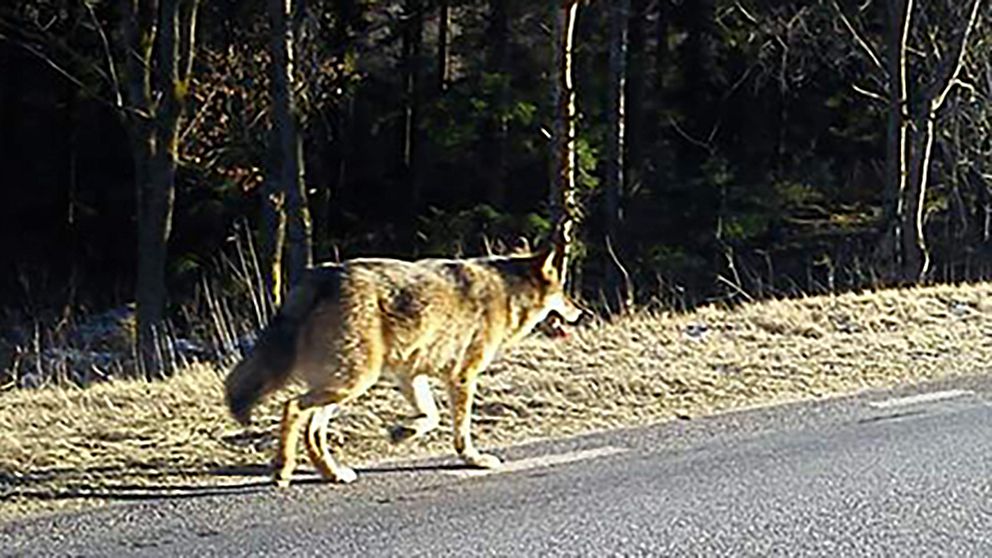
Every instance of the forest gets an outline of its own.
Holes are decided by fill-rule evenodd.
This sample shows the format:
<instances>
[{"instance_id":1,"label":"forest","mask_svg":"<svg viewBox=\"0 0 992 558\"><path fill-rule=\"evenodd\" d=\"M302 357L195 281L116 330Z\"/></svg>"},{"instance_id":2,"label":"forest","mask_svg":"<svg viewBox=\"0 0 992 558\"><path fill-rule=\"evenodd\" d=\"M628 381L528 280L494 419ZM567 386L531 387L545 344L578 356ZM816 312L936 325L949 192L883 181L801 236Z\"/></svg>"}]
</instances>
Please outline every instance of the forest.
<instances>
[{"instance_id":1,"label":"forest","mask_svg":"<svg viewBox=\"0 0 992 558\"><path fill-rule=\"evenodd\" d=\"M992 9L984 0L588 0L212 0L11 0L0 6L0 150L5 198L0 215L0 384L25 385L30 370L53 366L72 379L119 373L164 374L185 359L238 349L241 334L263 324L279 298L308 264L369 255L411 258L499 253L540 242L561 215L574 224L572 290L605 315L637 305L679 310L709 302L729 303L894 285L982 280L992 273ZM123 333L101 330L100 320L127 324Z\"/></svg>"}]
</instances>

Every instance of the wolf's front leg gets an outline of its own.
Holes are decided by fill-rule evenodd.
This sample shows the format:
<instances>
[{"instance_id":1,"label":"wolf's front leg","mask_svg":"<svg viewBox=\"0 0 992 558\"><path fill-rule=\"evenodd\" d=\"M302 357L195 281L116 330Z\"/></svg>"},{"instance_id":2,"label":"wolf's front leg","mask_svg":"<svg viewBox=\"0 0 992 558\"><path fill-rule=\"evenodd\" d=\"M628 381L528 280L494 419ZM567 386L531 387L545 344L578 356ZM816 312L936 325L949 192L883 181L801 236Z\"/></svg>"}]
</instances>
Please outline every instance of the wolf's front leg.
<instances>
[{"instance_id":1,"label":"wolf's front leg","mask_svg":"<svg viewBox=\"0 0 992 558\"><path fill-rule=\"evenodd\" d=\"M457 453L466 464L476 467L489 469L501 466L501 460L495 455L481 453L474 447L471 436L471 412L476 389L477 372L463 373L451 379L449 386L449 392L453 416L454 436L454 443Z\"/></svg>"}]
</instances>

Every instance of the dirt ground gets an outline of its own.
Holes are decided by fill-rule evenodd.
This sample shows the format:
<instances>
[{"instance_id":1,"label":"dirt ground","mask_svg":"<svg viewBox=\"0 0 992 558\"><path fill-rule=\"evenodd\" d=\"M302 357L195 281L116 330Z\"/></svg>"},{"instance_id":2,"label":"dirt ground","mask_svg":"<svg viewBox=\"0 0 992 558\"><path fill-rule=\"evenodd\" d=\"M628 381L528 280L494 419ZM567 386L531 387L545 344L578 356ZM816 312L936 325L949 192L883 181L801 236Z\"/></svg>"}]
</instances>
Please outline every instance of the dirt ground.
<instances>
[{"instance_id":1,"label":"dirt ground","mask_svg":"<svg viewBox=\"0 0 992 558\"><path fill-rule=\"evenodd\" d=\"M566 340L534 336L504 354L482 378L474 423L475 442L483 450L543 438L695 417L742 407L839 395L876 387L987 372L992 350L992 284L901 289L753 303L732 309L705 307L689 313L638 312L623 318L576 328ZM231 419L223 405L222 379L226 371L203 365L161 382L114 381L86 388L58 387L0 393L0 521L53 510L96 505L123 497L244 481L246 474L263 479L274 448L279 403L292 392L285 389L255 411L253 426L244 429ZM388 427L409 411L395 387L384 381L333 421L331 440L346 464L360 466L380 461L451 453L451 436L447 427L408 445L392 446L385 435Z\"/></svg>"}]
</instances>

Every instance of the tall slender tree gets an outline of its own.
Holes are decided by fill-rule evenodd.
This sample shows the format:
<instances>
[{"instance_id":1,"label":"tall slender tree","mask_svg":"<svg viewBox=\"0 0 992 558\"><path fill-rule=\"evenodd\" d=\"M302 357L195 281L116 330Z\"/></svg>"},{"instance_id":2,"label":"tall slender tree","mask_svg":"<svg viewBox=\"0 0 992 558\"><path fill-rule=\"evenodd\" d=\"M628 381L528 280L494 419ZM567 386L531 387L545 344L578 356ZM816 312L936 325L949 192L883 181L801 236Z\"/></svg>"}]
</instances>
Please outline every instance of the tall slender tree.
<instances>
[{"instance_id":1,"label":"tall slender tree","mask_svg":"<svg viewBox=\"0 0 992 558\"><path fill-rule=\"evenodd\" d=\"M902 266L901 241L902 228L899 224L902 219L904 194L907 176L907 169L905 157L908 116L906 60L906 52L910 29L912 8L912 0L887 0L888 15L886 40L888 81L888 110L886 140L886 180L883 186L883 235L880 254L880 264L892 270L887 275L894 273ZM878 59L866 42L861 41L873 60Z\"/></svg>"},{"instance_id":2,"label":"tall slender tree","mask_svg":"<svg viewBox=\"0 0 992 558\"><path fill-rule=\"evenodd\" d=\"M312 228L305 188L305 169L296 96L296 62L301 23L305 7L304 0L269 0L268 8L271 31L270 51L271 55L272 129L275 158L269 172L279 179L268 181L273 187L268 203L276 203L275 211L282 212L275 230L270 230L273 239L270 269L274 269L279 265L282 228L280 223L285 223L285 253L284 266L288 285L293 285L312 262Z\"/></svg>"},{"instance_id":3,"label":"tall slender tree","mask_svg":"<svg viewBox=\"0 0 992 558\"><path fill-rule=\"evenodd\" d=\"M681 48L682 55L680 61L683 78L683 95L688 109L686 130L691 134L706 137L705 130L709 130L713 124L711 87L716 69L712 42L716 17L716 0L694 0L690 2L683 2L678 11L686 30L685 42ZM678 162L686 173L699 173L708 156L706 149L693 141L682 141Z\"/></svg>"},{"instance_id":4,"label":"tall slender tree","mask_svg":"<svg viewBox=\"0 0 992 558\"><path fill-rule=\"evenodd\" d=\"M122 3L123 11L121 20L125 54L123 87L126 100L120 107L128 128L134 165L137 206L137 255L136 297L138 364L145 377L159 376L166 372L167 359L163 357L164 316L167 293L165 279L168 241L170 236L174 201L180 124L184 120L195 50L196 22L199 0L130 0Z\"/></svg>"},{"instance_id":5,"label":"tall slender tree","mask_svg":"<svg viewBox=\"0 0 992 558\"><path fill-rule=\"evenodd\" d=\"M925 279L930 267L930 256L927 248L924 230L924 209L937 117L953 87L959 84L958 79L968 47L970 36L977 23L982 0L973 0L964 14L965 22L950 22L947 27L951 32L950 51L942 56L932 79L920 83L918 107L913 115L912 138L910 148L908 178L903 198L902 233L903 255L902 276L905 281L916 282Z\"/></svg>"},{"instance_id":6,"label":"tall slender tree","mask_svg":"<svg viewBox=\"0 0 992 558\"><path fill-rule=\"evenodd\" d=\"M607 89L608 131L605 159L606 172L604 204L607 253L615 258L614 246L619 246L619 226L622 216L621 200L624 189L625 131L625 83L627 75L627 47L630 0L614 0L609 9L609 26L610 30L609 47L609 77ZM605 262L606 274L606 287L608 299L615 308L620 309L625 305L626 298L622 292L621 277L618 261L611 261L608 257Z\"/></svg>"},{"instance_id":7,"label":"tall slender tree","mask_svg":"<svg viewBox=\"0 0 992 558\"><path fill-rule=\"evenodd\" d=\"M490 81L497 89L491 92L493 105L490 110L488 119L485 123L482 151L484 155L486 167L486 198L489 204L498 208L506 203L507 189L504 174L507 135L506 108L510 98L509 17L507 0L489 0L488 25L486 29L487 48L486 59L486 73L495 78Z\"/></svg>"},{"instance_id":8,"label":"tall slender tree","mask_svg":"<svg viewBox=\"0 0 992 558\"><path fill-rule=\"evenodd\" d=\"M625 118L623 143L624 149L625 168L633 180L642 180L645 168L644 145L646 140L644 132L654 128L645 126L645 113L644 109L645 87L647 83L646 52L648 0L630 0L627 6L628 15L627 20L626 55L623 99ZM611 3L611 10L617 9Z\"/></svg>"},{"instance_id":9,"label":"tall slender tree","mask_svg":"<svg viewBox=\"0 0 992 558\"><path fill-rule=\"evenodd\" d=\"M443 92L447 89L449 78L449 43L450 13L449 0L438 0L438 27L437 50L437 88L439 92Z\"/></svg>"},{"instance_id":10,"label":"tall slender tree","mask_svg":"<svg viewBox=\"0 0 992 558\"><path fill-rule=\"evenodd\" d=\"M929 271L930 258L926 245L924 226L924 209L937 116L952 89L957 85L971 35L978 22L982 0L973 0L965 4L956 4L946 13L960 15L964 21L942 22L948 35L946 52L940 52L938 37L940 30L935 28L921 30L928 37L926 46L918 51L937 61L935 71L929 72L931 79L921 76L911 79L907 66L916 13L921 8L911 0L889 0L886 4L888 16L886 46L888 89L888 116L886 140L886 180L883 189L882 235L879 252L880 267L887 269L888 278L911 283L924 279ZM861 37L838 6L838 11L860 47L876 67L881 68L880 58L869 42Z\"/></svg>"},{"instance_id":11,"label":"tall slender tree","mask_svg":"<svg viewBox=\"0 0 992 558\"><path fill-rule=\"evenodd\" d=\"M403 85L403 108L401 164L406 186L409 190L408 229L405 233L408 243L412 248L423 194L420 161L422 147L420 139L420 123L422 66L421 58L423 43L424 0L405 0L403 10L401 23L402 45L402 58L400 62Z\"/></svg>"},{"instance_id":12,"label":"tall slender tree","mask_svg":"<svg viewBox=\"0 0 992 558\"><path fill-rule=\"evenodd\" d=\"M643 134L631 129L632 139L630 143L631 154L640 153L649 149L656 154L648 170L643 171L645 181L649 181L652 187L661 191L664 174L658 154L663 146L667 125L662 123L667 95L668 82L666 75L668 67L671 63L671 53L669 49L669 27L672 9L670 0L658 0L654 33L655 41L652 64L654 71L652 99L653 103L647 117L632 113L628 119L633 126L642 126L638 123L646 120L653 123ZM633 81L637 73L646 74L646 62L639 66L630 67L630 76ZM636 97L630 97L630 104L638 103L642 105L646 103L645 96L640 94ZM632 29L644 24L637 22L638 14L634 11ZM631 51L635 51L635 46L640 39L635 41L636 35L631 33ZM632 64L638 60L632 56ZM634 160L644 161L643 157ZM637 140L642 135L643 139Z\"/></svg>"},{"instance_id":13,"label":"tall slender tree","mask_svg":"<svg viewBox=\"0 0 992 558\"><path fill-rule=\"evenodd\" d=\"M576 163L575 142L576 138L575 121L576 117L575 90L572 72L574 33L579 4L579 0L559 0L555 7L554 43L555 77L553 81L553 102L555 113L551 159L550 217L553 223L559 224L569 253L573 244L576 221L580 216L576 191Z\"/></svg>"}]
</instances>

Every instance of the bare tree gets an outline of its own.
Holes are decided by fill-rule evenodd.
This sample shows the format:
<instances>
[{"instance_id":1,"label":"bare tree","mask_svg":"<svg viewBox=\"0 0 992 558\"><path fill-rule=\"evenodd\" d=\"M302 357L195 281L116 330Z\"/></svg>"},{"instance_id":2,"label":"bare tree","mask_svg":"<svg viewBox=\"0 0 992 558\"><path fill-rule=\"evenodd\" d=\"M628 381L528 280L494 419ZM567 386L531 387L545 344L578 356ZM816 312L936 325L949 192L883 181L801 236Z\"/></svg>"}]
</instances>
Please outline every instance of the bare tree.
<instances>
[{"instance_id":1,"label":"bare tree","mask_svg":"<svg viewBox=\"0 0 992 558\"><path fill-rule=\"evenodd\" d=\"M267 181L271 189L268 203L274 203L276 212L279 216L274 230L268 231L271 236L271 250L270 269L277 278L282 260L280 252L283 246L283 229L285 233L285 265L287 284L293 285L312 262L312 227L305 190L305 173L296 96L296 69L298 42L300 38L300 28L305 7L302 0L269 0L268 9L271 28L271 57L272 125L274 160L268 171L278 179ZM273 289L277 297L281 286L276 280Z\"/></svg>"},{"instance_id":2,"label":"bare tree","mask_svg":"<svg viewBox=\"0 0 992 558\"><path fill-rule=\"evenodd\" d=\"M401 149L401 164L409 189L410 200L409 229L406 233L411 247L415 236L416 222L422 201L422 192L420 158L422 148L419 128L421 101L422 64L420 59L423 45L423 36L424 0L404 0L401 25L402 33L402 58L400 62L404 93L402 142Z\"/></svg>"},{"instance_id":3,"label":"bare tree","mask_svg":"<svg viewBox=\"0 0 992 558\"><path fill-rule=\"evenodd\" d=\"M125 57L124 89L128 106L121 106L130 134L137 194L138 266L136 285L138 364L143 374L149 377L162 375L165 360L162 356L163 321L166 298L165 273L168 241L171 229L178 151L179 127L184 117L193 61L198 0L130 0L123 3L122 28Z\"/></svg>"},{"instance_id":4,"label":"bare tree","mask_svg":"<svg viewBox=\"0 0 992 558\"><path fill-rule=\"evenodd\" d=\"M438 27L437 50L437 67L438 91L442 94L447 88L450 77L449 74L449 39L450 13L449 0L438 0Z\"/></svg>"},{"instance_id":5,"label":"bare tree","mask_svg":"<svg viewBox=\"0 0 992 558\"><path fill-rule=\"evenodd\" d=\"M924 279L930 269L930 258L926 245L924 230L924 207L935 132L935 122L952 88L957 84L972 31L975 27L982 0L973 0L962 24L951 24L951 28L955 30L950 39L950 51L941 57L937 46L931 46L933 55L940 57L932 80L920 80L916 93L918 100L912 110L911 144L907 146L903 142L902 163L899 168L905 168L908 157L908 176L900 201L901 217L900 221L903 258L902 265L902 278L906 281L915 282ZM908 123L904 118L900 123L905 130ZM912 0L905 0L908 8L912 7ZM905 137L905 131L899 135Z\"/></svg>"},{"instance_id":6,"label":"bare tree","mask_svg":"<svg viewBox=\"0 0 992 558\"><path fill-rule=\"evenodd\" d=\"M628 174L624 182L643 180L646 168L645 147L648 132L654 132L654 126L645 126L645 89L647 84L648 72L647 62L648 58L647 45L648 34L647 23L650 0L631 0L627 6L627 17L625 45L626 53L624 87L624 150L625 168ZM660 95L662 89L658 87L656 95Z\"/></svg>"},{"instance_id":7,"label":"bare tree","mask_svg":"<svg viewBox=\"0 0 992 558\"><path fill-rule=\"evenodd\" d=\"M554 47L556 78L553 82L553 92L555 115L551 157L552 163L550 198L549 202L552 222L561 224L565 242L570 252L574 237L575 221L579 217L576 191L575 118L575 92L572 74L573 45L575 23L579 4L578 0L561 0L555 7Z\"/></svg>"},{"instance_id":8,"label":"bare tree","mask_svg":"<svg viewBox=\"0 0 992 558\"><path fill-rule=\"evenodd\" d=\"M494 96L494 106L486 122L482 149L485 154L487 183L486 188L487 200L490 205L498 208L504 206L507 190L504 173L507 134L506 105L509 101L510 93L509 74L509 20L507 0L489 0L488 25L486 31L488 47L485 72L498 77L495 81L497 89Z\"/></svg>"},{"instance_id":9,"label":"bare tree","mask_svg":"<svg viewBox=\"0 0 992 558\"><path fill-rule=\"evenodd\" d=\"M608 134L606 149L606 176L604 204L606 231L607 252L614 256L613 246L618 244L619 223L622 217L621 210L622 193L624 189L625 131L625 98L627 69L628 25L631 0L616 0L610 5L609 18L610 37L609 66L609 80L607 88ZM606 279L607 297L616 308L624 307L625 297L621 294L622 289L619 262L606 260Z\"/></svg>"},{"instance_id":10,"label":"bare tree","mask_svg":"<svg viewBox=\"0 0 992 558\"><path fill-rule=\"evenodd\" d=\"M882 265L892 266L891 276L901 266L901 237L902 229L899 225L907 176L905 159L906 147L906 137L908 118L906 52L910 29L912 0L888 0L886 6L888 10L888 23L886 39L888 80L888 111L886 141L886 182L883 187L883 238L881 248ZM866 41L854 34L878 69L882 68L879 59ZM853 32L854 26L848 26Z\"/></svg>"},{"instance_id":11,"label":"bare tree","mask_svg":"<svg viewBox=\"0 0 992 558\"><path fill-rule=\"evenodd\" d=\"M861 89L866 95L887 101L886 164L886 181L883 187L882 231L878 262L889 278L911 283L923 280L930 269L930 257L926 246L924 209L938 115L953 88L960 83L958 78L968 49L969 39L978 21L982 0L958 3L949 1L945 12L950 20L943 22L922 18L926 6L916 5L913 0L888 0L884 66L871 40L863 35L838 3L834 2L835 9L860 50L884 78L889 93L884 96ZM920 64L919 75L911 75L909 61L911 52L931 66ZM909 45L914 36L920 37L916 45ZM946 40L940 39L942 25Z\"/></svg>"}]
</instances>

